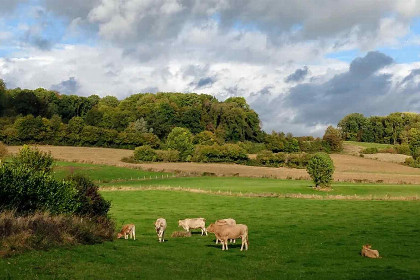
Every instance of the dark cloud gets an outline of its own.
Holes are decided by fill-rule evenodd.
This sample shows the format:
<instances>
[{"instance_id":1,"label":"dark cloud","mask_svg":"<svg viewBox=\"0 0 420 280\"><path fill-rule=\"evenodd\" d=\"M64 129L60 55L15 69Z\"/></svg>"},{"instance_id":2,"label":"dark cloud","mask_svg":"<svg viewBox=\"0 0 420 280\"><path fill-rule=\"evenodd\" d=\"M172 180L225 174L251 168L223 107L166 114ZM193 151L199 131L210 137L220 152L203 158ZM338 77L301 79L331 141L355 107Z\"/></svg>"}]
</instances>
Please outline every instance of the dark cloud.
<instances>
[{"instance_id":1,"label":"dark cloud","mask_svg":"<svg viewBox=\"0 0 420 280\"><path fill-rule=\"evenodd\" d=\"M289 83L290 82L299 82L301 81L307 76L308 72L308 68L306 65L305 67L301 69L297 69L294 73L290 74L287 78L286 76L285 82Z\"/></svg>"},{"instance_id":2,"label":"dark cloud","mask_svg":"<svg viewBox=\"0 0 420 280\"><path fill-rule=\"evenodd\" d=\"M405 77L401 82L401 84L404 84L412 82L415 77L419 75L420 75L420 69L413 69L408 76Z\"/></svg>"},{"instance_id":3,"label":"dark cloud","mask_svg":"<svg viewBox=\"0 0 420 280\"><path fill-rule=\"evenodd\" d=\"M51 90L54 90L59 92L63 94L77 94L77 92L80 88L80 86L76 79L73 77L68 78L70 79L61 82L61 83L54 85L51 86Z\"/></svg>"},{"instance_id":4,"label":"dark cloud","mask_svg":"<svg viewBox=\"0 0 420 280\"><path fill-rule=\"evenodd\" d=\"M0 14L5 14L9 13L15 9L18 4L28 2L28 0L0 0Z\"/></svg>"},{"instance_id":5,"label":"dark cloud","mask_svg":"<svg viewBox=\"0 0 420 280\"><path fill-rule=\"evenodd\" d=\"M196 88L200 88L208 86L211 86L215 81L215 79L211 77L207 77L205 78L201 78L198 82Z\"/></svg>"},{"instance_id":6,"label":"dark cloud","mask_svg":"<svg viewBox=\"0 0 420 280\"><path fill-rule=\"evenodd\" d=\"M319 84L313 83L304 83L292 88L288 96L285 101L285 106L293 108L296 113L294 118L294 122L312 125L337 123L344 115L355 112L363 113L368 115L373 114L382 114L390 109L390 104L383 98L388 94L391 87L391 80L392 76L387 74L378 74L377 71L392 63L392 59L384 54L376 52L369 52L364 58L357 58L351 63L349 71L335 76L327 82Z\"/></svg>"}]
</instances>

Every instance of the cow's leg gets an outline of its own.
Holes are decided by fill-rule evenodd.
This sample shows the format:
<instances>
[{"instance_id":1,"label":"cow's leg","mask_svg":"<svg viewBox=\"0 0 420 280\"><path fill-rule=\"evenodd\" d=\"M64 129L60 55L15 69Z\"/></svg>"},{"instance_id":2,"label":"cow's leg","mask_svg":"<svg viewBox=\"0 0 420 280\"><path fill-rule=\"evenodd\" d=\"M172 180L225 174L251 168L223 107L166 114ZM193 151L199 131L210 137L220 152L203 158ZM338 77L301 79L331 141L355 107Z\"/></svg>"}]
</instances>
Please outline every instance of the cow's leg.
<instances>
[{"instance_id":1,"label":"cow's leg","mask_svg":"<svg viewBox=\"0 0 420 280\"><path fill-rule=\"evenodd\" d=\"M216 243L214 244L218 244L219 239L216 237Z\"/></svg>"},{"instance_id":2,"label":"cow's leg","mask_svg":"<svg viewBox=\"0 0 420 280\"><path fill-rule=\"evenodd\" d=\"M227 238L223 241L225 242L225 247L227 251L228 249L228 239Z\"/></svg>"}]
</instances>

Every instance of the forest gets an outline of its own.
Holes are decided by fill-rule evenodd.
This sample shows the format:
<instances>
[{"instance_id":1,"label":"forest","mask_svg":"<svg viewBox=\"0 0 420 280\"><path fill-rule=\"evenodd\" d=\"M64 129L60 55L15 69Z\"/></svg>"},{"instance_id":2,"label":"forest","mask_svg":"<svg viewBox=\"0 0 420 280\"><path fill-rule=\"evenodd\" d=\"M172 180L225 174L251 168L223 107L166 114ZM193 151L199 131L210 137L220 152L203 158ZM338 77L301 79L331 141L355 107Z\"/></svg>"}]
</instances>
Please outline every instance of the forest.
<instances>
[{"instance_id":1,"label":"forest","mask_svg":"<svg viewBox=\"0 0 420 280\"><path fill-rule=\"evenodd\" d=\"M298 137L280 132L265 133L261 128L261 122L257 113L251 109L243 97L231 97L222 102L210 95L191 93L138 93L119 101L115 96L100 97L96 94L86 97L74 95L66 95L40 88L34 90L17 88L13 89L6 88L5 83L0 79L0 141L10 145L33 143L58 145L112 147L133 149L137 147L147 145L154 149L167 149L167 137L176 128L182 128L191 134L191 140L194 145L223 145L229 143L237 144L247 153L257 153L264 150L278 153L330 151L336 149L323 139L311 137Z\"/></svg>"}]
</instances>

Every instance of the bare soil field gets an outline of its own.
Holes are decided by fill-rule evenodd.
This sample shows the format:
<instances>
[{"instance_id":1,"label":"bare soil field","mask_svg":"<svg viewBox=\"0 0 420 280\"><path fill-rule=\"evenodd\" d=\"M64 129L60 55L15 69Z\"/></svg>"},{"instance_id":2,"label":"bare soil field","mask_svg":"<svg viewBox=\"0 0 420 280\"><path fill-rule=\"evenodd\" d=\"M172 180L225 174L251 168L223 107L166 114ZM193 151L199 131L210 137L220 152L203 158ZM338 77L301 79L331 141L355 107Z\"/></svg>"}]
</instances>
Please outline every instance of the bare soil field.
<instances>
[{"instance_id":1,"label":"bare soil field","mask_svg":"<svg viewBox=\"0 0 420 280\"><path fill-rule=\"evenodd\" d=\"M377 160L386 162L403 163L404 163L407 158L410 158L410 156L399 154L381 153L376 153L378 154L365 154L364 156L365 158Z\"/></svg>"},{"instance_id":2,"label":"bare soil field","mask_svg":"<svg viewBox=\"0 0 420 280\"><path fill-rule=\"evenodd\" d=\"M36 146L41 150L46 151L50 151L53 157L58 160L121 166L157 171L176 172L201 175L203 174L221 176L265 177L288 179L310 179L305 169L295 169L282 167L278 168L247 166L235 164L203 163L155 163L133 164L121 162L121 158L133 155L131 150L102 148L80 147L54 146ZM331 154L336 169L334 176L334 181L359 182L385 183L396 184L420 184L420 169L413 168L395 163L382 161L343 154ZM9 146L8 151L15 154L21 146Z\"/></svg>"}]
</instances>

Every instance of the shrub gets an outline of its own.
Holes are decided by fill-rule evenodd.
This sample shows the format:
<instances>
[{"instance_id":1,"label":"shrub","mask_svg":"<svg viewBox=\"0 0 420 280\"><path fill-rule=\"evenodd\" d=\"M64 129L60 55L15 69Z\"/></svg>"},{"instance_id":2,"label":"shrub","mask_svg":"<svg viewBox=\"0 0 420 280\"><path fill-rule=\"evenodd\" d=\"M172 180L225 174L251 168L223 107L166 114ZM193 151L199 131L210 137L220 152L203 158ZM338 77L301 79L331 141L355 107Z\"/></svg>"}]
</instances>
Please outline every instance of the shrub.
<instances>
[{"instance_id":1,"label":"shrub","mask_svg":"<svg viewBox=\"0 0 420 280\"><path fill-rule=\"evenodd\" d=\"M134 159L137 161L146 161L153 162L157 160L157 156L156 151L151 148L150 146L146 145L138 147L134 150Z\"/></svg>"},{"instance_id":2,"label":"shrub","mask_svg":"<svg viewBox=\"0 0 420 280\"><path fill-rule=\"evenodd\" d=\"M258 153L256 159L259 164L265 166L274 166L276 167L283 166L286 160L286 155L283 153L274 153L270 151L265 150Z\"/></svg>"},{"instance_id":3,"label":"shrub","mask_svg":"<svg viewBox=\"0 0 420 280\"><path fill-rule=\"evenodd\" d=\"M20 216L15 212L10 211L0 212L0 256L8 256L28 250L39 249L48 249L53 247L69 245L84 244L93 244L113 239L115 226L111 220L107 218L101 217L90 219L81 219L81 217L66 215L52 215L46 212L38 212L24 216Z\"/></svg>"},{"instance_id":4,"label":"shrub","mask_svg":"<svg viewBox=\"0 0 420 280\"><path fill-rule=\"evenodd\" d=\"M287 167L294 168L304 168L306 167L308 163L310 158L311 158L311 154L303 153L290 153L292 154L288 154L286 164Z\"/></svg>"},{"instance_id":5,"label":"shrub","mask_svg":"<svg viewBox=\"0 0 420 280\"><path fill-rule=\"evenodd\" d=\"M75 214L83 216L106 216L110 208L111 203L103 198L98 191L99 187L94 184L88 177L78 174L70 175L67 179L68 181L73 183L77 191L76 198L78 202L78 206L76 210L75 209Z\"/></svg>"},{"instance_id":6,"label":"shrub","mask_svg":"<svg viewBox=\"0 0 420 280\"><path fill-rule=\"evenodd\" d=\"M242 142L238 142L237 144L246 151L246 152L250 154L254 154L259 153L266 150L267 148L265 144L263 143L257 143L249 141L246 141Z\"/></svg>"},{"instance_id":7,"label":"shrub","mask_svg":"<svg viewBox=\"0 0 420 280\"><path fill-rule=\"evenodd\" d=\"M8 153L8 151L6 145L4 145L1 141L0 143L0 159L4 158Z\"/></svg>"},{"instance_id":8,"label":"shrub","mask_svg":"<svg viewBox=\"0 0 420 280\"><path fill-rule=\"evenodd\" d=\"M157 161L170 162L178 162L180 158L180 155L179 151L173 150L156 150L157 160Z\"/></svg>"},{"instance_id":9,"label":"shrub","mask_svg":"<svg viewBox=\"0 0 420 280\"><path fill-rule=\"evenodd\" d=\"M405 143L400 145L395 145L395 149L396 149L398 154L411 155L411 153L410 148L408 144Z\"/></svg>"},{"instance_id":10,"label":"shrub","mask_svg":"<svg viewBox=\"0 0 420 280\"><path fill-rule=\"evenodd\" d=\"M19 168L23 167L31 169L34 171L40 171L48 173L51 172L52 165L53 163L53 159L50 152L49 153L43 152L36 148L32 148L26 145L24 145L17 155L12 157L12 165Z\"/></svg>"},{"instance_id":11,"label":"shrub","mask_svg":"<svg viewBox=\"0 0 420 280\"><path fill-rule=\"evenodd\" d=\"M78 204L75 198L76 191L70 182L62 181L56 181L51 174L41 171L36 171L24 165L18 166L14 166L10 163L3 163L0 167L0 210L7 209L14 209L19 213L24 213L33 212L37 210L48 211L52 213L71 213L77 208Z\"/></svg>"},{"instance_id":12,"label":"shrub","mask_svg":"<svg viewBox=\"0 0 420 280\"><path fill-rule=\"evenodd\" d=\"M332 176L334 171L334 167L333 162L328 154L324 153L316 153L309 161L307 167L307 171L313 180L316 187L323 186L329 186L332 180Z\"/></svg>"},{"instance_id":13,"label":"shrub","mask_svg":"<svg viewBox=\"0 0 420 280\"><path fill-rule=\"evenodd\" d=\"M375 154L379 152L378 148L374 147L369 147L371 148L366 148L361 151L362 154Z\"/></svg>"},{"instance_id":14,"label":"shrub","mask_svg":"<svg viewBox=\"0 0 420 280\"><path fill-rule=\"evenodd\" d=\"M172 129L167 138L166 145L168 149L176 150L179 151L180 155L180 159L183 161L187 160L187 157L192 155L194 148L194 146L192 142L193 138L192 134L191 133L187 128L176 127Z\"/></svg>"},{"instance_id":15,"label":"shrub","mask_svg":"<svg viewBox=\"0 0 420 280\"><path fill-rule=\"evenodd\" d=\"M221 146L216 144L211 146L203 145L198 145L196 146L192 160L198 162L244 162L248 160L248 157L244 150L236 144L226 144Z\"/></svg>"}]
</instances>

